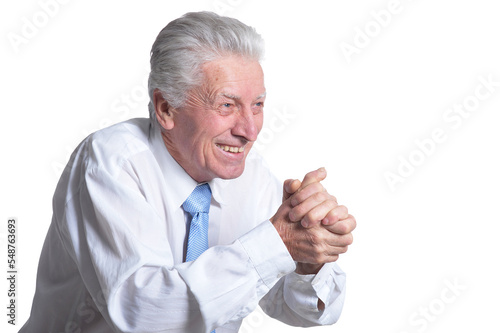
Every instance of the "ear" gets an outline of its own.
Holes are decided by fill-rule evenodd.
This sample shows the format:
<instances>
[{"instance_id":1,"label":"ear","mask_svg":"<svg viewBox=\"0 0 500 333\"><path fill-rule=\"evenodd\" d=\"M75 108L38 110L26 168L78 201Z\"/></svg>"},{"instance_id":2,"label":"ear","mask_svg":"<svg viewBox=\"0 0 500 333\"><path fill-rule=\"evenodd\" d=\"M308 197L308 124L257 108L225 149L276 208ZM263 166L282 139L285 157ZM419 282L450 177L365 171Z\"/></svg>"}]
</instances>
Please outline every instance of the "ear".
<instances>
[{"instance_id":1,"label":"ear","mask_svg":"<svg viewBox=\"0 0 500 333\"><path fill-rule=\"evenodd\" d=\"M159 89L155 89L153 97L154 106L157 119L159 123L164 129L169 130L174 127L174 110L164 98L162 94Z\"/></svg>"}]
</instances>

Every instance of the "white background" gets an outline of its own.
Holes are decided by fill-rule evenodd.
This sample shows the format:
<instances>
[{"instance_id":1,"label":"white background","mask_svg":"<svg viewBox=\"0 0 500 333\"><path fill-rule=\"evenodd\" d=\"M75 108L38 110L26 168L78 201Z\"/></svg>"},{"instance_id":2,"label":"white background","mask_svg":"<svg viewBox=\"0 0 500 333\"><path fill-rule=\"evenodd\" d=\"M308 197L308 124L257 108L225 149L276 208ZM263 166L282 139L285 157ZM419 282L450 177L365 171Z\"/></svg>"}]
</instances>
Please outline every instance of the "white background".
<instances>
[{"instance_id":1,"label":"white background","mask_svg":"<svg viewBox=\"0 0 500 333\"><path fill-rule=\"evenodd\" d=\"M164 1L67 1L45 15L39 0L2 1L0 12L1 31L0 130L1 139L0 208L0 268L6 273L7 218L18 218L18 238L17 327L7 325L7 280L0 275L0 332L16 332L28 317L35 286L37 262L51 217L51 199L62 168L72 150L89 132L132 117L147 117L147 100L143 93L151 45L162 27L187 11L216 10L256 27L266 41L267 49L264 65L268 95L266 110L267 138L259 148L280 178L300 178L308 171L324 165L330 174L324 184L358 219L354 245L338 262L348 275L348 294L341 320L333 327L310 328L309 332L498 332L499 296L498 243L499 201L500 86L496 86L459 125L443 119L448 109L467 100L472 103L481 76L500 83L499 11L491 0L458 1L400 0L397 12L381 26L371 13L387 9L391 0L364 1L256 1L246 0ZM287 327L257 312L248 317L242 332L295 332L307 329ZM429 140L434 129L440 129L447 139L420 153L415 142ZM384 175L388 172L398 175L398 166L404 177L391 188ZM347 43L355 47L357 41L358 51L347 58L340 48ZM412 172L400 166L400 157L418 164ZM359 32L367 27L371 36L363 38ZM25 40L17 45L11 41L14 35ZM26 28L27 21L38 25L35 30ZM427 309L427 318L418 313Z\"/></svg>"}]
</instances>

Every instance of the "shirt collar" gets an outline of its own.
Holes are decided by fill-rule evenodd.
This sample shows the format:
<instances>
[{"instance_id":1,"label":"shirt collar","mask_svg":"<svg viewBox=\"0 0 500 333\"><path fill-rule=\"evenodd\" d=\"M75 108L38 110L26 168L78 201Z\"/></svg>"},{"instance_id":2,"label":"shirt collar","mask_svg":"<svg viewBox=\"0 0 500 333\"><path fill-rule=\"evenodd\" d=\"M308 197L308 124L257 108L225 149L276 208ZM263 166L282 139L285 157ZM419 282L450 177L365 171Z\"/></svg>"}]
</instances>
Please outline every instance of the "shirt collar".
<instances>
[{"instance_id":1,"label":"shirt collar","mask_svg":"<svg viewBox=\"0 0 500 333\"><path fill-rule=\"evenodd\" d=\"M161 134L160 125L156 126L150 126L150 139L151 149L162 171L166 186L176 190L171 192L172 194L172 203L177 207L181 207L184 202L198 184L177 162L171 155L166 147ZM225 204L223 190L228 184L228 180L218 179L213 179L207 183L209 183L212 193L212 198L219 204Z\"/></svg>"},{"instance_id":2,"label":"shirt collar","mask_svg":"<svg viewBox=\"0 0 500 333\"><path fill-rule=\"evenodd\" d=\"M230 180L226 180L218 178L217 178L210 181L209 184L212 191L212 195L215 201L222 205L225 205L224 194L225 193L224 188L229 184Z\"/></svg>"}]
</instances>

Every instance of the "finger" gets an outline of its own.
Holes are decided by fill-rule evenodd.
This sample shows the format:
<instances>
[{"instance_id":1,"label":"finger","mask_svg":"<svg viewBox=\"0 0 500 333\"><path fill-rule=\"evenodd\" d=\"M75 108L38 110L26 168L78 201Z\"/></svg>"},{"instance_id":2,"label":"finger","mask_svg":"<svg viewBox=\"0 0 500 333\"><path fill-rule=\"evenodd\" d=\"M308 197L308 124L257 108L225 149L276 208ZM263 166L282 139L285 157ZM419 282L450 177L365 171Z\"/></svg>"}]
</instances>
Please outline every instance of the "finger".
<instances>
[{"instance_id":1,"label":"finger","mask_svg":"<svg viewBox=\"0 0 500 333\"><path fill-rule=\"evenodd\" d=\"M312 171L306 174L302 182L301 188L305 188L308 185L315 182L319 182L325 179L327 175L326 169L323 167L320 168L314 171Z\"/></svg>"},{"instance_id":2,"label":"finger","mask_svg":"<svg viewBox=\"0 0 500 333\"><path fill-rule=\"evenodd\" d=\"M305 186L301 186L301 188L291 196L291 205L294 207L305 200L312 195L318 192L325 192L326 190L320 182L315 182Z\"/></svg>"},{"instance_id":3,"label":"finger","mask_svg":"<svg viewBox=\"0 0 500 333\"><path fill-rule=\"evenodd\" d=\"M342 205L338 205L330 211L327 215L321 222L324 225L332 225L337 222L344 219L348 218L348 208Z\"/></svg>"},{"instance_id":4,"label":"finger","mask_svg":"<svg viewBox=\"0 0 500 333\"><path fill-rule=\"evenodd\" d=\"M347 245L346 247L336 247L332 248L328 255L330 257L334 260L331 261L336 261L341 254L345 254L348 250L348 249Z\"/></svg>"},{"instance_id":5,"label":"finger","mask_svg":"<svg viewBox=\"0 0 500 333\"><path fill-rule=\"evenodd\" d=\"M297 222L301 220L308 212L316 206L320 204L324 201L331 199L327 192L317 192L310 196L305 200L296 206L292 208L289 214L289 219L293 222Z\"/></svg>"},{"instance_id":6,"label":"finger","mask_svg":"<svg viewBox=\"0 0 500 333\"><path fill-rule=\"evenodd\" d=\"M313 252L311 257L315 259L311 260L317 263L324 263L336 261L338 259L339 255L346 253L348 250L348 246L333 246L327 245L322 247L319 251Z\"/></svg>"},{"instance_id":7,"label":"finger","mask_svg":"<svg viewBox=\"0 0 500 333\"><path fill-rule=\"evenodd\" d=\"M334 246L328 248L328 249L324 254L329 257L338 256L347 252L348 250L348 246L342 246L344 247L337 246L339 247L332 247Z\"/></svg>"},{"instance_id":8,"label":"finger","mask_svg":"<svg viewBox=\"0 0 500 333\"><path fill-rule=\"evenodd\" d=\"M335 252L338 253L344 253L347 249L348 246L352 245L353 241L353 237L352 233L349 233L344 235L340 235L332 233L331 232L331 236L327 238L327 242L330 247L338 249L342 249L344 252Z\"/></svg>"},{"instance_id":9,"label":"finger","mask_svg":"<svg viewBox=\"0 0 500 333\"><path fill-rule=\"evenodd\" d=\"M283 185L283 202L287 200L291 196L300 188L301 184L300 180L294 179L286 179Z\"/></svg>"},{"instance_id":10,"label":"finger","mask_svg":"<svg viewBox=\"0 0 500 333\"><path fill-rule=\"evenodd\" d=\"M337 204L336 201L331 200L327 200L312 208L309 212L305 214L301 221L301 225L305 228L309 228L319 226L324 218L335 208Z\"/></svg>"},{"instance_id":11,"label":"finger","mask_svg":"<svg viewBox=\"0 0 500 333\"><path fill-rule=\"evenodd\" d=\"M303 227L307 228L310 227L315 226L320 224L322 219L324 219L327 215L337 204L336 200L326 192L318 192L308 198L297 206L292 208L289 214L289 217L292 222L296 222L301 221Z\"/></svg>"},{"instance_id":12,"label":"finger","mask_svg":"<svg viewBox=\"0 0 500 333\"><path fill-rule=\"evenodd\" d=\"M343 235L334 234L322 229L321 239L321 243L323 244L322 250L324 253L329 255L345 253L350 245L353 243L353 237L352 233L347 234ZM312 228L307 230L313 230Z\"/></svg>"},{"instance_id":13,"label":"finger","mask_svg":"<svg viewBox=\"0 0 500 333\"><path fill-rule=\"evenodd\" d=\"M339 235L343 235L351 233L356 227L357 223L355 219L352 215L348 214L348 217L333 224L324 226L327 230L335 234Z\"/></svg>"}]
</instances>

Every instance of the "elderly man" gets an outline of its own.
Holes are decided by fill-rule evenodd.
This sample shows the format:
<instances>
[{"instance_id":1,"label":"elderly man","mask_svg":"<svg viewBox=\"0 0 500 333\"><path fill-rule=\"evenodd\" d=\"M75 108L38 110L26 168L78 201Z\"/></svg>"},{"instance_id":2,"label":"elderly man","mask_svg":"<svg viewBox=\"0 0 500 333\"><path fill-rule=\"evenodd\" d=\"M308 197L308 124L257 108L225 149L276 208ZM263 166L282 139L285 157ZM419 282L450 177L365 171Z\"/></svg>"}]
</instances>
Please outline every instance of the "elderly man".
<instances>
[{"instance_id":1,"label":"elderly man","mask_svg":"<svg viewBox=\"0 0 500 333\"><path fill-rule=\"evenodd\" d=\"M152 48L150 81L150 119L133 119L92 134L81 143L72 156L57 187L53 200L54 215L41 256L31 316L20 332L93 332L237 332L243 319L259 305L271 316L290 325L307 326L331 324L338 320L345 295L345 276L335 262L351 243L355 220L320 184L327 174L323 168L309 173L301 180L289 180L282 184L272 175L260 157L250 150L263 124L263 111L266 94L260 62L263 50L261 38L253 29L236 20L205 12L188 14L168 24L160 33Z\"/></svg>"}]
</instances>

